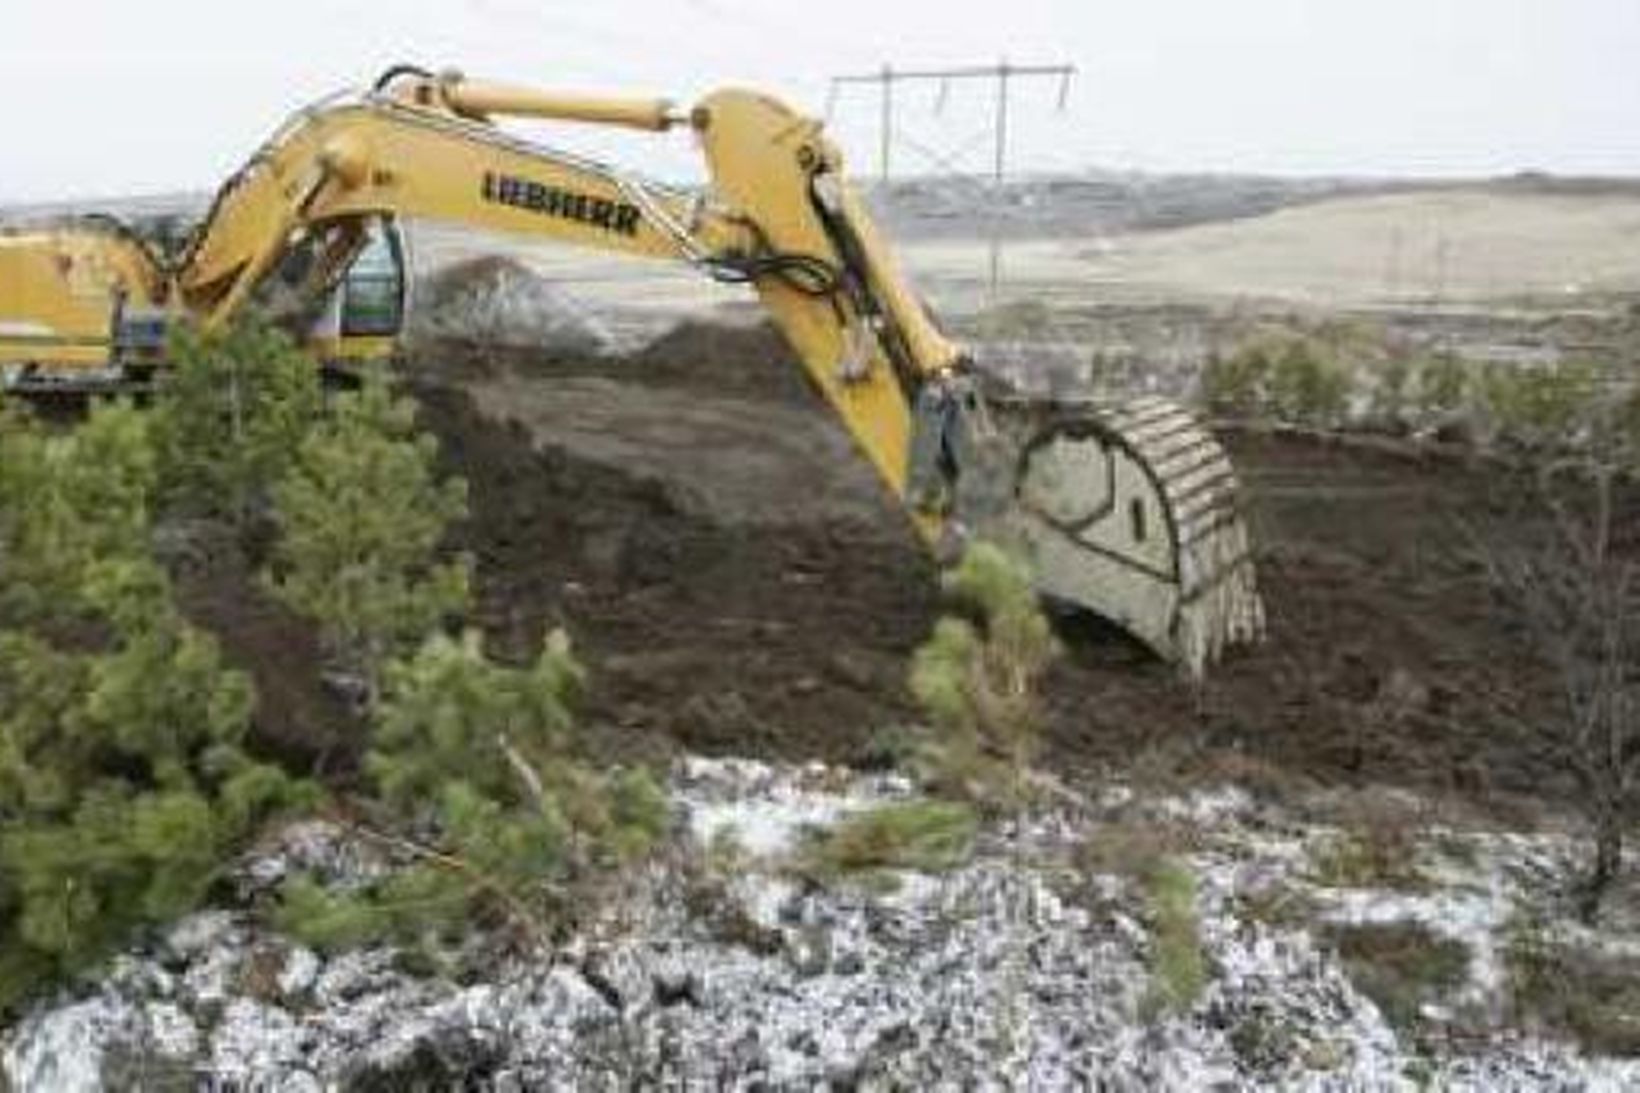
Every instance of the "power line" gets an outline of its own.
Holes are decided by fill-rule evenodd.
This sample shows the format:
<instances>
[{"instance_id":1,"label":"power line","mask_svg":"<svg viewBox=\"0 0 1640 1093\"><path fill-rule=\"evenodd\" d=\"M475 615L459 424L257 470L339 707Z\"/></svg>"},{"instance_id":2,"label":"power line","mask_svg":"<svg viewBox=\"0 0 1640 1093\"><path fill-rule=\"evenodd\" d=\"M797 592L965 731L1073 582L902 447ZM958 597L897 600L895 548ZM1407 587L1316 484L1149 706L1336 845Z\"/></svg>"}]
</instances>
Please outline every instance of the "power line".
<instances>
[{"instance_id":1,"label":"power line","mask_svg":"<svg viewBox=\"0 0 1640 1093\"><path fill-rule=\"evenodd\" d=\"M832 77L826 111L829 118L841 87L848 85L876 85L879 89L879 176L882 184L889 182L894 134L894 84L908 81L937 81L940 86L935 110L943 106L951 81L979 79L995 81L994 150L991 178L998 200L993 203L992 230L989 249L990 291L994 302L1000 283L1000 246L1001 192L1006 170L1011 81L1024 78L1054 78L1059 80L1057 108L1062 111L1066 105L1071 81L1078 70L1071 64L1012 64L1005 59L996 64L932 68L897 69L886 62L877 72L841 75Z\"/></svg>"},{"instance_id":2,"label":"power line","mask_svg":"<svg viewBox=\"0 0 1640 1093\"><path fill-rule=\"evenodd\" d=\"M1071 80L1078 70L1071 64L1044 64L1016 65L1004 60L996 64L933 68L897 69L886 63L877 72L832 76L827 103L827 115L831 113L840 89L849 84L875 84L880 88L879 171L881 180L886 183L890 175L894 106L893 88L897 81L936 81L941 85L935 110L943 106L949 84L957 80L985 79L996 80L995 155L993 173L996 180L1001 182L1005 167L1010 81L1017 78L1052 77L1059 79L1057 108L1063 110L1066 106Z\"/></svg>"}]
</instances>

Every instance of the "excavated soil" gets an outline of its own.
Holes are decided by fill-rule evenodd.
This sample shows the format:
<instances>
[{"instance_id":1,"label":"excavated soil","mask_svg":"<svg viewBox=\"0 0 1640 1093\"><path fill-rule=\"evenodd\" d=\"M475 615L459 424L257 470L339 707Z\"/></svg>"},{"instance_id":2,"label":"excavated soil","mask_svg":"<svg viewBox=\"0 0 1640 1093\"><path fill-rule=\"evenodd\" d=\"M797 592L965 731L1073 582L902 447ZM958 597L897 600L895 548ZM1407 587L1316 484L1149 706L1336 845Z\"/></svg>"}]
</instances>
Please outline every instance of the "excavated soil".
<instances>
[{"instance_id":1,"label":"excavated soil","mask_svg":"<svg viewBox=\"0 0 1640 1093\"><path fill-rule=\"evenodd\" d=\"M934 572L901 519L805 383L784 347L769 331L687 327L636 357L618 361L535 354L500 357L457 346L424 347L412 372L427 424L441 437L445 467L469 479L473 516L458 536L477 561L479 620L499 654L526 657L550 626L566 626L592 671L586 718L611 745L657 754L672 748L860 762L872 758L879 731L910 719L904 668L939 611ZM1490 468L1273 435L1237 434L1226 438L1245 481L1271 628L1265 645L1236 653L1197 689L1117 635L1081 621L1066 627L1069 652L1048 685L1050 760L1057 769L1224 766L1334 782L1392 782L1459 791L1474 801L1542 791L1554 781L1541 756L1496 728L1499 708L1518 714L1544 708L1554 682L1489 595L1474 542L1541 533L1545 517L1518 475Z\"/></svg>"},{"instance_id":2,"label":"excavated soil","mask_svg":"<svg viewBox=\"0 0 1640 1093\"><path fill-rule=\"evenodd\" d=\"M937 606L934 570L848 443L801 386L778 343L759 331L737 338L703 330L686 332L627 362L516 360L450 384L442 367L418 367L415 387L426 423L442 440L445 468L468 479L472 516L456 537L476 561L478 617L498 655L521 659L536 650L547 628L565 626L591 671L584 715L603 735L647 753L680 745L700 752L860 758L875 731L909 717L903 683L907 655L925 635ZM712 378L727 368L734 378L719 387Z\"/></svg>"},{"instance_id":3,"label":"excavated soil","mask_svg":"<svg viewBox=\"0 0 1640 1093\"><path fill-rule=\"evenodd\" d=\"M520 661L534 654L547 628L565 626L590 671L583 712L591 737L613 754L659 759L676 750L864 763L879 759L884 731L912 720L905 667L940 611L934 568L777 337L762 327L693 326L623 360L425 344L407 370L426 423L440 438L443 468L468 479L472 514L453 537L476 561L476 619L495 654ZM1556 677L1535 658L1529 634L1490 595L1476 543L1514 543L1547 532L1548 518L1526 477L1495 464L1241 431L1225 437L1244 484L1270 626L1264 645L1235 652L1196 688L1119 635L1085 619L1065 623L1067 652L1047 684L1048 764L1058 771L1110 769L1169 777L1217 772L1257 782L1399 783L1501 806L1568 791L1551 759L1500 725L1552 714ZM217 634L230 658L253 673L262 698L255 741L261 749L345 777L365 735L346 704L320 682L324 659L310 626L268 599L238 551L221 546L178 581L189 614ZM1640 550L1640 507L1631 493L1615 526L1628 529L1624 550Z\"/></svg>"}]
</instances>

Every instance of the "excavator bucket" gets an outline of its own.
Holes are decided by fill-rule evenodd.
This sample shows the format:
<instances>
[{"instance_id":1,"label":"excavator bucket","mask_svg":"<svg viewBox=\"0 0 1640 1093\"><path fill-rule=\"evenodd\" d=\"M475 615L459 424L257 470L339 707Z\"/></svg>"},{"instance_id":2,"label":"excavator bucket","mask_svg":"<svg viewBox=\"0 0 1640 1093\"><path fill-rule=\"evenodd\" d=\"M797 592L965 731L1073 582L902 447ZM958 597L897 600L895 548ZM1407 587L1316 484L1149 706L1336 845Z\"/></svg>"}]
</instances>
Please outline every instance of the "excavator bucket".
<instances>
[{"instance_id":1,"label":"excavator bucket","mask_svg":"<svg viewBox=\"0 0 1640 1093\"><path fill-rule=\"evenodd\" d=\"M1122 403L1059 400L1018 404L1005 410L1001 424L1014 452L1013 502L1001 514L1008 534L1035 566L1039 591L1047 598L1089 610L1121 626L1195 679L1230 645L1259 640L1264 630L1264 610L1257 590L1248 534L1239 505L1237 477L1223 448L1189 412L1162 398L1146 398Z\"/></svg>"}]
</instances>

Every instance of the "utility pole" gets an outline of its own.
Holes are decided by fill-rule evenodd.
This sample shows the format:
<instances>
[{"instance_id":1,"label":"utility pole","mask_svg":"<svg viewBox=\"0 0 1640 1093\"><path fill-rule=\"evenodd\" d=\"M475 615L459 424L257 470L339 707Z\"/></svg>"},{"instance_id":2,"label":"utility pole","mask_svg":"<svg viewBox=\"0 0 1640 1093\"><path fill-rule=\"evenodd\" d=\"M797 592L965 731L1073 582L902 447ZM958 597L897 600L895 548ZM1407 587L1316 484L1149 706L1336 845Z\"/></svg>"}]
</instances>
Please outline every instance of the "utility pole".
<instances>
[{"instance_id":1,"label":"utility pole","mask_svg":"<svg viewBox=\"0 0 1640 1093\"><path fill-rule=\"evenodd\" d=\"M939 81L938 105L943 105L950 83L957 80L986 79L996 81L992 183L994 195L991 223L989 284L992 302L997 298L1000 282L1000 247L1002 190L1006 174L1010 81L1019 78L1053 77L1059 80L1057 109L1065 109L1071 79L1076 73L1076 66L1067 64L1014 65L1003 59L998 64L931 69L896 69L885 63L878 72L832 77L829 100L833 103L841 87L852 84L878 85L880 95L879 170L881 183L886 184L890 177L894 101L893 85L902 81Z\"/></svg>"},{"instance_id":2,"label":"utility pole","mask_svg":"<svg viewBox=\"0 0 1640 1093\"><path fill-rule=\"evenodd\" d=\"M881 101L880 136L881 145L880 158L880 182L886 186L890 176L890 160L892 139L893 93L894 72L890 65L884 64L881 73L882 86Z\"/></svg>"}]
</instances>

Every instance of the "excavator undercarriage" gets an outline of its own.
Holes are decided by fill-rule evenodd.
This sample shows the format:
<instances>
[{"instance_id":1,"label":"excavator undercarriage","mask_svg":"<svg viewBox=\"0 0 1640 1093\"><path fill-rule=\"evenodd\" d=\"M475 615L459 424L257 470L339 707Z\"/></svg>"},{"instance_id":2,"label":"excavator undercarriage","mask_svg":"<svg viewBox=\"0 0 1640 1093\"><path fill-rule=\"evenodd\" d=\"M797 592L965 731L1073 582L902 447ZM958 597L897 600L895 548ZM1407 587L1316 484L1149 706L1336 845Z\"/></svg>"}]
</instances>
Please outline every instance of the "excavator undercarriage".
<instances>
[{"instance_id":1,"label":"excavator undercarriage","mask_svg":"<svg viewBox=\"0 0 1640 1093\"><path fill-rule=\"evenodd\" d=\"M1196 679L1228 646L1260 638L1263 618L1235 474L1223 449L1189 412L1164 400L1035 399L990 390L966 351L937 330L843 175L841 155L815 121L760 93L717 91L685 114L664 101L545 94L399 66L361 95L331 100L295 115L223 186L207 216L183 247L163 251L106 218L0 232L0 380L21 393L119 390L163 374L166 332L176 322L215 326L253 309L283 317L322 360L347 360L390 353L404 318L402 253L390 247L395 272L374 284L374 320L350 325L348 300L373 231L402 219L431 219L595 249L688 262L713 278L750 284L795 351L809 377L936 554L950 555L975 536L1000 541L1030 560L1043 596L1108 618ZM513 137L494 123L506 115L655 130L687 125L700 141L712 181L704 191L680 191Z\"/></svg>"}]
</instances>

